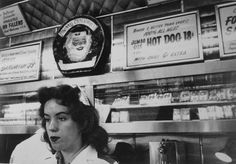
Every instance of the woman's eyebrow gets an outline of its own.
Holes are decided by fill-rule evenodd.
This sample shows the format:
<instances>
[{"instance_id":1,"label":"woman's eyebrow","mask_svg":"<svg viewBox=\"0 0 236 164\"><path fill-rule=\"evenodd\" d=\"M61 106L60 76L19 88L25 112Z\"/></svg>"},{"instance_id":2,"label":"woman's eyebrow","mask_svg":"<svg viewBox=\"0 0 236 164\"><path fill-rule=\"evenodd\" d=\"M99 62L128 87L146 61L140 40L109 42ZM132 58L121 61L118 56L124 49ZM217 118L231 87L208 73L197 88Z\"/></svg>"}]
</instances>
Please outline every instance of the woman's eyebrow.
<instances>
[{"instance_id":1,"label":"woman's eyebrow","mask_svg":"<svg viewBox=\"0 0 236 164\"><path fill-rule=\"evenodd\" d=\"M59 112L55 114L55 116L62 115L62 114L69 115L69 112ZM45 113L44 112L44 116L50 117L50 115Z\"/></svg>"},{"instance_id":2,"label":"woman's eyebrow","mask_svg":"<svg viewBox=\"0 0 236 164\"><path fill-rule=\"evenodd\" d=\"M69 112L60 112L55 114L57 115L55 116L64 115L62 114L69 115Z\"/></svg>"}]
</instances>

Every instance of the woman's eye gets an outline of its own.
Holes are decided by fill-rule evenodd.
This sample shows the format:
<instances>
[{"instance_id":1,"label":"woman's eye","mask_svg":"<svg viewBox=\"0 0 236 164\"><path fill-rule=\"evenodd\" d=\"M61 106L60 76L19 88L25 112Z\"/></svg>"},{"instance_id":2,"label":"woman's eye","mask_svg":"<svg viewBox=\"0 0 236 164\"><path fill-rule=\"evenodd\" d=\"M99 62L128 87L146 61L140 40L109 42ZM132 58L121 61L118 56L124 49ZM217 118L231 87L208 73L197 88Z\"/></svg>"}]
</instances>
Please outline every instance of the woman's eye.
<instances>
[{"instance_id":1,"label":"woman's eye","mask_svg":"<svg viewBox=\"0 0 236 164\"><path fill-rule=\"evenodd\" d=\"M57 118L61 121L65 121L66 119L66 117L59 117Z\"/></svg>"},{"instance_id":2,"label":"woman's eye","mask_svg":"<svg viewBox=\"0 0 236 164\"><path fill-rule=\"evenodd\" d=\"M48 118L44 118L45 122L49 122L51 120Z\"/></svg>"}]
</instances>

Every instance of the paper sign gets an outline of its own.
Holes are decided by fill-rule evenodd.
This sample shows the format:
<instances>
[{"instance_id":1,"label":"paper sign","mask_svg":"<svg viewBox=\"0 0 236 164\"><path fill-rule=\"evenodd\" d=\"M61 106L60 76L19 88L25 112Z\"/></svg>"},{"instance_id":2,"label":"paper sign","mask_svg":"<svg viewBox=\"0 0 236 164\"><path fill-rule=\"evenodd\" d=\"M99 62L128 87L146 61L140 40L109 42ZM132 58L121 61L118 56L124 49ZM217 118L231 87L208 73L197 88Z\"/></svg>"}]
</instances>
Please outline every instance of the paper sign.
<instances>
[{"instance_id":1,"label":"paper sign","mask_svg":"<svg viewBox=\"0 0 236 164\"><path fill-rule=\"evenodd\" d=\"M41 42L38 42L33 44L14 47L7 49L0 50L0 84L3 83L9 83L21 81L37 80L39 78L40 64L41 46Z\"/></svg>"},{"instance_id":2,"label":"paper sign","mask_svg":"<svg viewBox=\"0 0 236 164\"><path fill-rule=\"evenodd\" d=\"M229 56L236 55L236 4L235 2L233 3L225 4L216 6L216 12L217 22L218 32L220 40L220 55L221 57L225 57Z\"/></svg>"},{"instance_id":3,"label":"paper sign","mask_svg":"<svg viewBox=\"0 0 236 164\"><path fill-rule=\"evenodd\" d=\"M198 12L191 12L163 18L159 19L155 19L128 25L127 24L125 28L126 34L126 40L127 68L140 67L154 65L160 65L172 63L176 63L197 60L203 59L203 57L200 46L200 30Z\"/></svg>"},{"instance_id":4,"label":"paper sign","mask_svg":"<svg viewBox=\"0 0 236 164\"><path fill-rule=\"evenodd\" d=\"M25 32L29 31L29 28L22 14L18 5L14 6L12 6L8 8L3 8L5 9L0 10L0 22L1 28L5 36L6 35L10 35Z\"/></svg>"}]
</instances>

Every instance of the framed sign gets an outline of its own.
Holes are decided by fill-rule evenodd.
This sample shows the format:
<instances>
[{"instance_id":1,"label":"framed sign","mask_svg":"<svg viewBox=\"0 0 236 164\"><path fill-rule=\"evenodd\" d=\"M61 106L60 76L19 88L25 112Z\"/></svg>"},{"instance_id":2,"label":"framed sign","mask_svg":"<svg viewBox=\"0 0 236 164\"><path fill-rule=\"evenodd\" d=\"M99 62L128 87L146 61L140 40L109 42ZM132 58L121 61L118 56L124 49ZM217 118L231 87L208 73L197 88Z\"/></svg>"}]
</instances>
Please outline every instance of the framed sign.
<instances>
[{"instance_id":1,"label":"framed sign","mask_svg":"<svg viewBox=\"0 0 236 164\"><path fill-rule=\"evenodd\" d=\"M93 71L96 67L99 61L105 50L105 45L107 42L105 37L105 33L103 27L98 20L90 16L85 15L81 15L70 20L66 23L60 28L54 41L53 46L54 57L58 67L64 76L69 76L77 74L86 73Z\"/></svg>"},{"instance_id":2,"label":"framed sign","mask_svg":"<svg viewBox=\"0 0 236 164\"><path fill-rule=\"evenodd\" d=\"M0 84L7 83L36 80L39 78L40 66L41 46L41 42L34 42L36 43L22 45L0 50Z\"/></svg>"},{"instance_id":3,"label":"framed sign","mask_svg":"<svg viewBox=\"0 0 236 164\"><path fill-rule=\"evenodd\" d=\"M6 8L0 10L0 22L1 28L3 32L6 36L15 34L25 32L30 31L30 30L24 17L18 5L14 5L16 6L13 6Z\"/></svg>"},{"instance_id":4,"label":"framed sign","mask_svg":"<svg viewBox=\"0 0 236 164\"><path fill-rule=\"evenodd\" d=\"M232 2L234 3L231 3L219 5L216 6L216 13L217 23L218 33L220 41L219 40L220 52L220 57L227 57L236 55L236 2Z\"/></svg>"},{"instance_id":5,"label":"framed sign","mask_svg":"<svg viewBox=\"0 0 236 164\"><path fill-rule=\"evenodd\" d=\"M173 63L188 62L190 61L201 60L203 59L201 44L199 16L198 10L192 12L184 13L172 16L149 20L132 24L125 25L126 61L126 69L140 67L144 67L156 65L161 65Z\"/></svg>"}]
</instances>

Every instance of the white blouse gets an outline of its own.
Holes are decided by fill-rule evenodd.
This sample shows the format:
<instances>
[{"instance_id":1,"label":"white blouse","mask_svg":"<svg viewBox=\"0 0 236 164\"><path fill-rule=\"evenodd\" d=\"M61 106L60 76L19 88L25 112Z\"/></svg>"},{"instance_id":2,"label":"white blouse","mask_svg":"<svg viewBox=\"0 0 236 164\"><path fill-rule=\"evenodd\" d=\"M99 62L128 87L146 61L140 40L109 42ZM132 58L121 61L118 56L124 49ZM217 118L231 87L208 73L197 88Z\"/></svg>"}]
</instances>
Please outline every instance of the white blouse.
<instances>
[{"instance_id":1,"label":"white blouse","mask_svg":"<svg viewBox=\"0 0 236 164\"><path fill-rule=\"evenodd\" d=\"M74 158L70 164L111 164L111 163L103 159L99 158L98 155L97 151L91 146L90 145L88 146L84 149ZM42 163L43 164L57 164L57 161L55 155L50 156L52 157L45 158L44 162L43 160ZM113 164L117 164L117 162L113 162L115 163L112 163Z\"/></svg>"}]
</instances>

